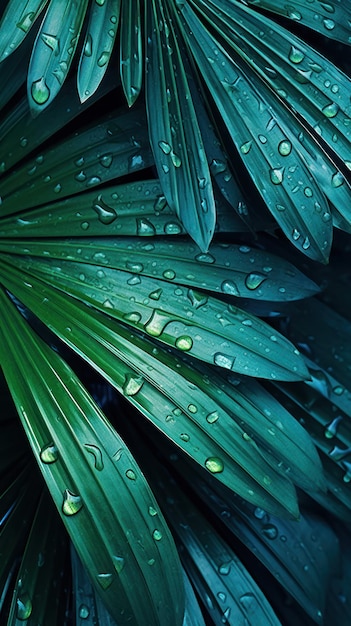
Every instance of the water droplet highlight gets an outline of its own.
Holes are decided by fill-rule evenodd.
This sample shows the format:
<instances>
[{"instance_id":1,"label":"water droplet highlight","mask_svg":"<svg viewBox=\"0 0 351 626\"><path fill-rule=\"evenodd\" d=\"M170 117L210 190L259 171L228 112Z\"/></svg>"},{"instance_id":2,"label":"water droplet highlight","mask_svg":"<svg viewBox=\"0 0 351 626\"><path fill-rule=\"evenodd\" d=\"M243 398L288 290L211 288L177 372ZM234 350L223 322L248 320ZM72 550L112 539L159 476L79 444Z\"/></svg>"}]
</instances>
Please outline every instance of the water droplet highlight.
<instances>
[{"instance_id":1,"label":"water droplet highlight","mask_svg":"<svg viewBox=\"0 0 351 626\"><path fill-rule=\"evenodd\" d=\"M55 443L50 443L43 447L40 453L40 458L42 462L47 464L54 463L58 458L58 450L54 444Z\"/></svg>"},{"instance_id":2,"label":"water droplet highlight","mask_svg":"<svg viewBox=\"0 0 351 626\"><path fill-rule=\"evenodd\" d=\"M65 515L70 516L77 514L81 509L83 507L83 503L81 497L72 493L72 492L67 489L64 491L62 510Z\"/></svg>"},{"instance_id":3,"label":"water droplet highlight","mask_svg":"<svg viewBox=\"0 0 351 626\"><path fill-rule=\"evenodd\" d=\"M27 620L30 616L32 612L32 603L28 593L24 592L17 596L16 602L17 606L17 619L22 621Z\"/></svg>"},{"instance_id":4,"label":"water droplet highlight","mask_svg":"<svg viewBox=\"0 0 351 626\"><path fill-rule=\"evenodd\" d=\"M224 468L224 464L222 460L218 457L210 457L206 459L205 463L205 467L213 474L219 473L223 472Z\"/></svg>"}]
</instances>

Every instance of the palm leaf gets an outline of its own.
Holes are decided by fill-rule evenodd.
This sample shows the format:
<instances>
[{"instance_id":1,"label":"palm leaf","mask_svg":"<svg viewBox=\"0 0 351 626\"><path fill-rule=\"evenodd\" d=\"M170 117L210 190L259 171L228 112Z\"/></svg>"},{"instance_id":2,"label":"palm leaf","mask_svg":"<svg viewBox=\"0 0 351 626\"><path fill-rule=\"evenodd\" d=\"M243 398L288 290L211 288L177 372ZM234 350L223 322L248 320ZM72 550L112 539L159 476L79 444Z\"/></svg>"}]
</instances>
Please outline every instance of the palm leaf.
<instances>
[{"instance_id":1,"label":"palm leaf","mask_svg":"<svg viewBox=\"0 0 351 626\"><path fill-rule=\"evenodd\" d=\"M142 34L141 29L141 13L140 0L122 0L121 21L120 50L120 69L122 84L128 105L132 106L138 97L142 86L143 64Z\"/></svg>"},{"instance_id":2,"label":"palm leaf","mask_svg":"<svg viewBox=\"0 0 351 626\"><path fill-rule=\"evenodd\" d=\"M63 360L37 337L6 297L2 293L2 309L4 313L1 346L1 360L6 378L37 461L68 532L98 591L103 594L105 604L120 624L129 623L131 618L140 622L181 624L184 609L181 577L179 573L177 557L172 540L154 498L133 458L125 445ZM12 356L22 354L20 359L10 361L5 357L11 352Z\"/></svg>"},{"instance_id":3,"label":"palm leaf","mask_svg":"<svg viewBox=\"0 0 351 626\"><path fill-rule=\"evenodd\" d=\"M0 22L1 37L0 44L0 61L2 61L14 52L22 42L27 35L36 19L49 0L30 0L20 1L16 0L8 3Z\"/></svg>"}]
</instances>

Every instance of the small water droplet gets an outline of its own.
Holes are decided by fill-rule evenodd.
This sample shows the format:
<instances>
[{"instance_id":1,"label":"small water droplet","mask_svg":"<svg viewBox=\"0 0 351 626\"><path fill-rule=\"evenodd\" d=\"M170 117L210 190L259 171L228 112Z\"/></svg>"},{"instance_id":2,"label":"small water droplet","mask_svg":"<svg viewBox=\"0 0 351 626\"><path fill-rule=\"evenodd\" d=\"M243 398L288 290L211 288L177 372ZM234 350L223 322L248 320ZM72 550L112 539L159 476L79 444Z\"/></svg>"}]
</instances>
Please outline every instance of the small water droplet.
<instances>
[{"instance_id":1,"label":"small water droplet","mask_svg":"<svg viewBox=\"0 0 351 626\"><path fill-rule=\"evenodd\" d=\"M93 444L84 444L85 449L93 456L94 460L94 466L98 471L102 471L104 467L103 459L102 456L102 452L99 447Z\"/></svg>"},{"instance_id":2,"label":"small water droplet","mask_svg":"<svg viewBox=\"0 0 351 626\"><path fill-rule=\"evenodd\" d=\"M40 453L40 458L42 462L47 464L54 463L58 458L58 450L54 444L55 443L51 443L43 447Z\"/></svg>"},{"instance_id":3,"label":"small water droplet","mask_svg":"<svg viewBox=\"0 0 351 626\"><path fill-rule=\"evenodd\" d=\"M324 27L329 31L334 29L335 27L335 23L332 19L326 18L323 21Z\"/></svg>"},{"instance_id":4,"label":"small water droplet","mask_svg":"<svg viewBox=\"0 0 351 626\"><path fill-rule=\"evenodd\" d=\"M212 412L207 415L206 420L209 424L212 424L216 422L219 418L219 414L217 410Z\"/></svg>"},{"instance_id":5,"label":"small water droplet","mask_svg":"<svg viewBox=\"0 0 351 626\"><path fill-rule=\"evenodd\" d=\"M279 143L278 148L279 153L283 156L287 156L291 153L292 147L292 145L290 141L286 139L284 140L283 140Z\"/></svg>"},{"instance_id":6,"label":"small water droplet","mask_svg":"<svg viewBox=\"0 0 351 626\"><path fill-rule=\"evenodd\" d=\"M144 326L145 329L148 334L155 337L159 337L162 333L166 325L170 320L168 315L159 310L155 309L149 319Z\"/></svg>"},{"instance_id":7,"label":"small water droplet","mask_svg":"<svg viewBox=\"0 0 351 626\"><path fill-rule=\"evenodd\" d=\"M152 534L153 539L156 541L160 541L162 538L162 532L157 529L155 529Z\"/></svg>"},{"instance_id":8,"label":"small water droplet","mask_svg":"<svg viewBox=\"0 0 351 626\"><path fill-rule=\"evenodd\" d=\"M287 6L287 16L291 19L296 20L294 21L299 21L303 18L302 17L301 13L294 8L289 6L288 8Z\"/></svg>"},{"instance_id":9,"label":"small water droplet","mask_svg":"<svg viewBox=\"0 0 351 626\"><path fill-rule=\"evenodd\" d=\"M188 351L192 348L193 342L192 338L189 336L183 335L185 336L181 336L176 340L175 345L177 348L183 351Z\"/></svg>"},{"instance_id":10,"label":"small water droplet","mask_svg":"<svg viewBox=\"0 0 351 626\"><path fill-rule=\"evenodd\" d=\"M186 433L181 433L180 435L180 439L185 442L188 442L190 440L190 436Z\"/></svg>"},{"instance_id":11,"label":"small water droplet","mask_svg":"<svg viewBox=\"0 0 351 626\"><path fill-rule=\"evenodd\" d=\"M342 420L342 416L338 416L328 424L324 432L324 436L328 439L330 439L336 436L339 425Z\"/></svg>"},{"instance_id":12,"label":"small water droplet","mask_svg":"<svg viewBox=\"0 0 351 626\"><path fill-rule=\"evenodd\" d=\"M211 173L215 176L219 174L224 172L227 168L227 166L225 162L217 159L213 159L210 165L210 169Z\"/></svg>"},{"instance_id":13,"label":"small water droplet","mask_svg":"<svg viewBox=\"0 0 351 626\"><path fill-rule=\"evenodd\" d=\"M82 619L87 619L90 615L90 610L86 604L81 604L79 608L79 617Z\"/></svg>"},{"instance_id":14,"label":"small water droplet","mask_svg":"<svg viewBox=\"0 0 351 626\"><path fill-rule=\"evenodd\" d=\"M226 563L222 563L218 568L219 575L220 574L225 576L229 575L229 574L231 570L231 562L224 562Z\"/></svg>"},{"instance_id":15,"label":"small water droplet","mask_svg":"<svg viewBox=\"0 0 351 626\"><path fill-rule=\"evenodd\" d=\"M123 393L128 396L135 396L139 392L142 387L144 383L144 377L128 373L125 376L125 381L123 385Z\"/></svg>"},{"instance_id":16,"label":"small water droplet","mask_svg":"<svg viewBox=\"0 0 351 626\"><path fill-rule=\"evenodd\" d=\"M153 506L149 506L148 509L148 511L149 515L153 517L157 515L157 511Z\"/></svg>"},{"instance_id":17,"label":"small water droplet","mask_svg":"<svg viewBox=\"0 0 351 626\"><path fill-rule=\"evenodd\" d=\"M289 59L292 63L297 64L301 63L305 57L305 55L302 51L297 48L293 46L291 46L289 54Z\"/></svg>"},{"instance_id":18,"label":"small water droplet","mask_svg":"<svg viewBox=\"0 0 351 626\"><path fill-rule=\"evenodd\" d=\"M332 187L337 188L344 184L345 180L344 177L340 171L337 171L332 177L331 181Z\"/></svg>"},{"instance_id":19,"label":"small water droplet","mask_svg":"<svg viewBox=\"0 0 351 626\"><path fill-rule=\"evenodd\" d=\"M135 472L131 469L128 469L125 473L126 477L130 480L135 481L137 477Z\"/></svg>"},{"instance_id":20,"label":"small water droplet","mask_svg":"<svg viewBox=\"0 0 351 626\"><path fill-rule=\"evenodd\" d=\"M234 281L228 280L226 280L222 282L221 287L222 292L231 295L239 297L240 293L238 288Z\"/></svg>"},{"instance_id":21,"label":"small water droplet","mask_svg":"<svg viewBox=\"0 0 351 626\"><path fill-rule=\"evenodd\" d=\"M120 574L125 564L125 559L122 557L113 555L112 558L115 570L116 570L117 574Z\"/></svg>"},{"instance_id":22,"label":"small water droplet","mask_svg":"<svg viewBox=\"0 0 351 626\"><path fill-rule=\"evenodd\" d=\"M339 110L339 106L337 103L333 102L334 103L331 103L322 108L322 112L326 117L330 118L334 118L337 114Z\"/></svg>"},{"instance_id":23,"label":"small water droplet","mask_svg":"<svg viewBox=\"0 0 351 626\"><path fill-rule=\"evenodd\" d=\"M174 167L178 168L181 166L182 162L180 157L172 150L170 155L171 157L172 162L174 166Z\"/></svg>"},{"instance_id":24,"label":"small water droplet","mask_svg":"<svg viewBox=\"0 0 351 626\"><path fill-rule=\"evenodd\" d=\"M113 161L113 155L111 154L106 154L102 156L101 155L100 161L101 165L106 168L109 168L111 165Z\"/></svg>"},{"instance_id":25,"label":"small water droplet","mask_svg":"<svg viewBox=\"0 0 351 626\"><path fill-rule=\"evenodd\" d=\"M215 263L215 259L212 254L206 253L202 253L200 254L199 254L195 257L196 261L203 263L206 263L210 264Z\"/></svg>"},{"instance_id":26,"label":"small water droplet","mask_svg":"<svg viewBox=\"0 0 351 626\"><path fill-rule=\"evenodd\" d=\"M235 359L235 357L221 353L216 353L214 356L214 364L221 367L228 369L232 369L234 365Z\"/></svg>"},{"instance_id":27,"label":"small water droplet","mask_svg":"<svg viewBox=\"0 0 351 626\"><path fill-rule=\"evenodd\" d=\"M253 272L253 273L248 274L245 279L245 283L246 287L250 290L254 290L261 286L263 282L267 279L267 276L263 274L257 272L257 273Z\"/></svg>"},{"instance_id":28,"label":"small water droplet","mask_svg":"<svg viewBox=\"0 0 351 626\"><path fill-rule=\"evenodd\" d=\"M258 519L263 519L266 515L266 511L263 509L259 507L256 507L254 511L254 516Z\"/></svg>"},{"instance_id":29,"label":"small water droplet","mask_svg":"<svg viewBox=\"0 0 351 626\"><path fill-rule=\"evenodd\" d=\"M18 595L16 600L17 608L17 619L23 621L29 619L31 615L32 611L32 603L28 593L25 592Z\"/></svg>"},{"instance_id":30,"label":"small water droplet","mask_svg":"<svg viewBox=\"0 0 351 626\"><path fill-rule=\"evenodd\" d=\"M223 624L225 624L229 622L229 620L231 612L231 608L229 606L224 612L222 617L221 620Z\"/></svg>"},{"instance_id":31,"label":"small water droplet","mask_svg":"<svg viewBox=\"0 0 351 626\"><path fill-rule=\"evenodd\" d=\"M168 142L164 141L159 141L158 145L164 154L168 155L170 154L172 149L170 144Z\"/></svg>"},{"instance_id":32,"label":"small water droplet","mask_svg":"<svg viewBox=\"0 0 351 626\"><path fill-rule=\"evenodd\" d=\"M107 205L102 199L100 194L96 199L93 204L93 210L97 213L99 221L103 224L107 225L112 223L117 217L117 214L115 210Z\"/></svg>"},{"instance_id":33,"label":"small water droplet","mask_svg":"<svg viewBox=\"0 0 351 626\"><path fill-rule=\"evenodd\" d=\"M240 604L244 607L246 611L252 610L252 605L256 602L254 594L250 592L243 594L239 599Z\"/></svg>"},{"instance_id":34,"label":"small water droplet","mask_svg":"<svg viewBox=\"0 0 351 626\"><path fill-rule=\"evenodd\" d=\"M140 322L141 318L141 314L138 312L132 312L124 315L123 319L124 319L129 322L136 323Z\"/></svg>"},{"instance_id":35,"label":"small water droplet","mask_svg":"<svg viewBox=\"0 0 351 626\"><path fill-rule=\"evenodd\" d=\"M137 235L140 236L152 236L156 234L156 231L154 226L148 219L144 218L137 218Z\"/></svg>"},{"instance_id":36,"label":"small water droplet","mask_svg":"<svg viewBox=\"0 0 351 626\"><path fill-rule=\"evenodd\" d=\"M262 534L271 540L274 540L278 535L278 531L276 526L272 524L265 524L262 528Z\"/></svg>"},{"instance_id":37,"label":"small water droplet","mask_svg":"<svg viewBox=\"0 0 351 626\"><path fill-rule=\"evenodd\" d=\"M259 141L263 144L267 143L267 139L265 135L261 134L259 134L258 137Z\"/></svg>"},{"instance_id":38,"label":"small water droplet","mask_svg":"<svg viewBox=\"0 0 351 626\"><path fill-rule=\"evenodd\" d=\"M65 515L70 516L74 515L80 511L83 506L83 503L81 497L72 493L72 492L67 489L64 492L62 510Z\"/></svg>"},{"instance_id":39,"label":"small water droplet","mask_svg":"<svg viewBox=\"0 0 351 626\"><path fill-rule=\"evenodd\" d=\"M252 144L252 140L250 140L241 145L240 148L241 152L245 155L248 154L251 148Z\"/></svg>"},{"instance_id":40,"label":"small water droplet","mask_svg":"<svg viewBox=\"0 0 351 626\"><path fill-rule=\"evenodd\" d=\"M36 104L41 105L45 104L49 100L50 96L50 90L45 81L44 78L42 78L33 82L31 88L31 94L33 99Z\"/></svg>"},{"instance_id":41,"label":"small water droplet","mask_svg":"<svg viewBox=\"0 0 351 626\"><path fill-rule=\"evenodd\" d=\"M300 237L301 235L299 231L295 228L292 233L292 237L294 241L297 241Z\"/></svg>"},{"instance_id":42,"label":"small water droplet","mask_svg":"<svg viewBox=\"0 0 351 626\"><path fill-rule=\"evenodd\" d=\"M168 280L172 280L176 277L176 273L172 270L170 269L163 271L163 277Z\"/></svg>"},{"instance_id":43,"label":"small water droplet","mask_svg":"<svg viewBox=\"0 0 351 626\"><path fill-rule=\"evenodd\" d=\"M224 468L224 464L222 460L218 457L210 457L206 459L205 463L205 467L213 474L219 473L223 472Z\"/></svg>"},{"instance_id":44,"label":"small water droplet","mask_svg":"<svg viewBox=\"0 0 351 626\"><path fill-rule=\"evenodd\" d=\"M284 167L280 167L282 168L277 168L271 169L269 173L271 182L275 185L281 184L283 180L284 176Z\"/></svg>"},{"instance_id":45,"label":"small water droplet","mask_svg":"<svg viewBox=\"0 0 351 626\"><path fill-rule=\"evenodd\" d=\"M225 593L223 592L218 592L217 595L218 599L222 602L224 603L225 602L227 597Z\"/></svg>"},{"instance_id":46,"label":"small water droplet","mask_svg":"<svg viewBox=\"0 0 351 626\"><path fill-rule=\"evenodd\" d=\"M101 573L96 576L97 580L97 581L103 590L104 590L108 589L111 585L113 581L113 578L111 573Z\"/></svg>"}]
</instances>

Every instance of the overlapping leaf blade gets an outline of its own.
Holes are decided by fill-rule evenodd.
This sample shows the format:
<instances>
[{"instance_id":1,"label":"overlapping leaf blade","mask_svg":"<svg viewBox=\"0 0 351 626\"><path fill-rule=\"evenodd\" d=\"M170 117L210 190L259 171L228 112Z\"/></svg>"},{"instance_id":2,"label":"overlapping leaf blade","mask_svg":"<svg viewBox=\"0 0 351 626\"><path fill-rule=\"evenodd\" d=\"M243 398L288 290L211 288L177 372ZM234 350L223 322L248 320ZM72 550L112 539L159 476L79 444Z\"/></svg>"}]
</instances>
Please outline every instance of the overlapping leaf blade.
<instances>
[{"instance_id":1,"label":"overlapping leaf blade","mask_svg":"<svg viewBox=\"0 0 351 626\"><path fill-rule=\"evenodd\" d=\"M121 0L107 0L104 2L94 2L91 6L88 25L80 61L78 72L78 90L80 98L82 102L91 96L97 90L106 71L112 52L116 37L119 20L120 8Z\"/></svg>"},{"instance_id":2,"label":"overlapping leaf blade","mask_svg":"<svg viewBox=\"0 0 351 626\"><path fill-rule=\"evenodd\" d=\"M132 106L138 97L142 86L143 66L142 31L141 30L141 13L140 0L122 0L121 19L120 50L120 70L122 83L125 95L129 106Z\"/></svg>"},{"instance_id":3,"label":"overlapping leaf blade","mask_svg":"<svg viewBox=\"0 0 351 626\"><path fill-rule=\"evenodd\" d=\"M24 258L16 257L15 266L42 278L46 282L103 312L163 343L199 359L227 369L248 375L281 380L300 380L306 377L307 372L303 359L294 346L278 333L273 332L269 325L250 314L193 289L184 289L171 283L174 269L168 269L168 282L108 268L108 257L100 255L101 269L94 265L54 260Z\"/></svg>"},{"instance_id":4,"label":"overlapping leaf blade","mask_svg":"<svg viewBox=\"0 0 351 626\"><path fill-rule=\"evenodd\" d=\"M268 207L288 238L307 255L317 260L325 261L328 257L331 244L332 230L331 220L322 220L321 215L330 213L327 203L313 178L299 155L291 151L291 143L289 139L289 129L285 127L283 117L266 103L263 96L254 87L239 67L229 56L219 42L211 35L188 5L183 5L180 15L183 34L204 78L207 83L215 102L236 146L240 156ZM316 201L321 208L321 214L316 211Z\"/></svg>"},{"instance_id":5,"label":"overlapping leaf blade","mask_svg":"<svg viewBox=\"0 0 351 626\"><path fill-rule=\"evenodd\" d=\"M51 0L37 36L30 62L28 73L28 101L33 114L37 115L50 104L60 90L62 85L66 78L71 65L78 42L89 0L74 1L68 0L63 6L60 0Z\"/></svg>"},{"instance_id":6,"label":"overlapping leaf blade","mask_svg":"<svg viewBox=\"0 0 351 626\"><path fill-rule=\"evenodd\" d=\"M67 601L64 597L67 593L67 586L64 591L63 575L65 570L67 554L67 541L61 524L46 490L42 495L37 507L18 573L8 619L7 626L15 626L23 620L29 626L36 626L42 623L48 623L59 626L63 622Z\"/></svg>"},{"instance_id":7,"label":"overlapping leaf blade","mask_svg":"<svg viewBox=\"0 0 351 626\"><path fill-rule=\"evenodd\" d=\"M152 343L134 334L131 338L127 329L90 310L88 322L86 307L48 288L36 281L29 283L30 277L12 282L10 270L6 279L13 292L62 339L100 371L121 393L163 432L201 465L212 471L225 484L255 502L268 502L268 493L282 502L283 506L292 507L291 498L285 476L311 490L324 486L319 461L308 437L299 425L264 391L250 386L237 389L237 380L233 389L210 370L198 371L193 363L190 367L158 348L156 353ZM209 377L213 378L214 386L208 387ZM190 387L193 401L188 400ZM284 478L283 484L278 478L277 473ZM45 308L40 307L44 299Z\"/></svg>"},{"instance_id":8,"label":"overlapping leaf blade","mask_svg":"<svg viewBox=\"0 0 351 626\"><path fill-rule=\"evenodd\" d=\"M15 171L5 175L2 181L3 202L1 208L3 216L18 212L21 202L28 208L38 205L38 194L40 194L40 203L49 202L81 192L117 177L123 176L148 166L153 162L141 111L135 110L125 115L110 114L100 121L99 126L92 124L82 132L67 139L21 166ZM86 229L90 226L87 222Z\"/></svg>"},{"instance_id":9,"label":"overlapping leaf blade","mask_svg":"<svg viewBox=\"0 0 351 626\"><path fill-rule=\"evenodd\" d=\"M25 3L21 0L16 0L9 2L1 19L0 24L0 61L2 61L16 50L26 36L37 17L46 5L49 0L25 0Z\"/></svg>"},{"instance_id":10,"label":"overlapping leaf blade","mask_svg":"<svg viewBox=\"0 0 351 626\"><path fill-rule=\"evenodd\" d=\"M332 38L333 40L348 44L351 42L351 30L350 26L351 16L351 10L347 3L334 0L323 1L317 0L294 0L293 4L289 4L284 0L246 0L247 5L267 10L279 15L289 18L293 21L308 27L320 33L324 36Z\"/></svg>"},{"instance_id":11,"label":"overlapping leaf blade","mask_svg":"<svg viewBox=\"0 0 351 626\"><path fill-rule=\"evenodd\" d=\"M35 335L9 300L1 293L3 317L1 348L1 360L6 378L34 453L55 502L78 553L111 613L121 625L134 619L138 622L181 625L184 609L183 590L177 555L169 532L147 483L125 445L64 361Z\"/></svg>"},{"instance_id":12,"label":"overlapping leaf blade","mask_svg":"<svg viewBox=\"0 0 351 626\"><path fill-rule=\"evenodd\" d=\"M167 9L167 4L162 0L153 0L147 4L147 17L146 24L148 41L147 48L146 100L150 139L161 184L168 202L177 212L186 229L202 250L206 251L213 235L215 224L215 209L212 186L209 168L186 74L186 69L172 18Z\"/></svg>"},{"instance_id":13,"label":"overlapping leaf blade","mask_svg":"<svg viewBox=\"0 0 351 626\"><path fill-rule=\"evenodd\" d=\"M22 243L9 239L0 242L0 249L18 254L72 261L76 264L82 263L81 269L84 274L84 264L102 266L159 280L236 297L263 300L274 302L296 300L312 295L318 291L318 287L288 262L271 254L243 245L212 243L208 253L201 253L193 243L182 239L170 243L162 239L154 239L145 243L143 239L130 237L126 238L114 237L113 241L105 239L98 241L89 235L94 228L91 218L95 214L95 224L100 222L101 234L114 234L119 223L120 210L116 200L113 207L97 197L90 208L77 212L77 203L72 207L69 200L66 204L66 211L60 214L58 228L62 225L67 234L74 234L74 228L81 231L84 223L88 221L87 235L84 239L56 240L27 240ZM2 221L1 236L40 234L45 234L52 225L57 229L58 211L45 218L45 208L25 214L23 219L17 217ZM167 222L166 229L176 231L176 222ZM143 194L151 189L145 184L141 186ZM109 228L104 231L104 220ZM140 196L136 193L135 204ZM124 274L119 274L122 283ZM116 226L111 226L116 219ZM13 229L6 230L7 225ZM149 200L152 206L153 198Z\"/></svg>"}]
</instances>

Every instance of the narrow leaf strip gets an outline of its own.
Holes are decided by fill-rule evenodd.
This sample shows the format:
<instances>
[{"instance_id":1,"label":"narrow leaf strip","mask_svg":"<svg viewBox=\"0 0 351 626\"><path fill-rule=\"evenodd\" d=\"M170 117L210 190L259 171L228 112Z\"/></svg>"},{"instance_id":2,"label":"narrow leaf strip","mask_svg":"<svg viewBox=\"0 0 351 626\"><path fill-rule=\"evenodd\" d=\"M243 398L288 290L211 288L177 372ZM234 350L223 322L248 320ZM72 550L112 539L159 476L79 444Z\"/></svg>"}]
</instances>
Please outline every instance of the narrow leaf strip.
<instances>
[{"instance_id":1,"label":"narrow leaf strip","mask_svg":"<svg viewBox=\"0 0 351 626\"><path fill-rule=\"evenodd\" d=\"M123 89L129 106L133 105L138 97L142 86L143 66L142 32L141 27L141 13L140 0L122 0L120 43L120 70Z\"/></svg>"},{"instance_id":2,"label":"narrow leaf strip","mask_svg":"<svg viewBox=\"0 0 351 626\"><path fill-rule=\"evenodd\" d=\"M10 0L8 3L0 22L0 62L6 58L16 50L28 33L37 17L46 5L49 0L25 0L25 3L21 0Z\"/></svg>"}]
</instances>

